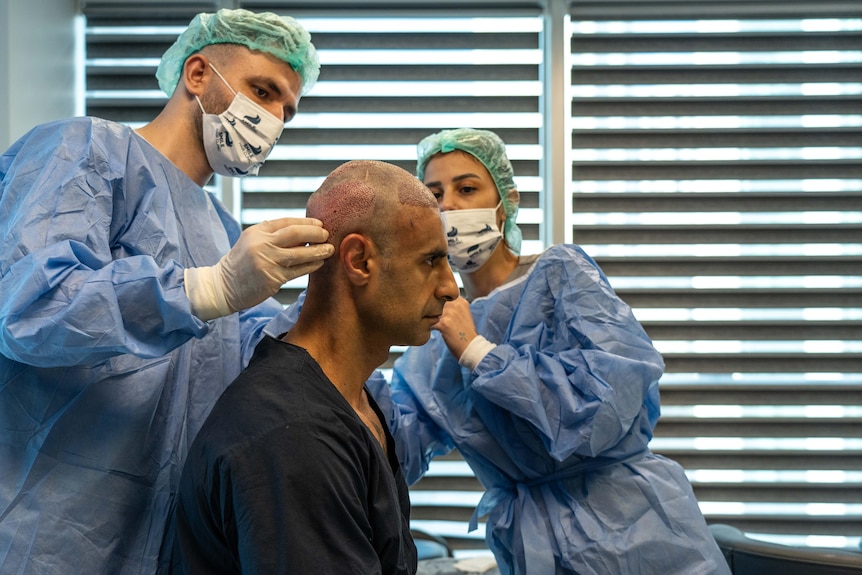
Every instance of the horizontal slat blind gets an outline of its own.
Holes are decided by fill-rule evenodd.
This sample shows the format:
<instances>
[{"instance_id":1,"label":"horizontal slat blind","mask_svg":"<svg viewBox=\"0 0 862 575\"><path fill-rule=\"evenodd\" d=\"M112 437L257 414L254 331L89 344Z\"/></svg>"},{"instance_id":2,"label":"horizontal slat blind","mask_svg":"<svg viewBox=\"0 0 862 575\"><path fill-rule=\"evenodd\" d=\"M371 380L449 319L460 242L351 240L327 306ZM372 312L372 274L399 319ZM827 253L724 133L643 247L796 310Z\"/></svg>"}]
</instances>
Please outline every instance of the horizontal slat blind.
<instances>
[{"instance_id":1,"label":"horizontal slat blind","mask_svg":"<svg viewBox=\"0 0 862 575\"><path fill-rule=\"evenodd\" d=\"M709 521L729 522L766 538L842 546L859 543L862 499L862 247L862 71L860 65L861 6L857 2L603 1L570 3L571 111L547 110L539 2L354 2L90 0L81 3L87 16L87 113L137 125L151 120L165 103L154 77L158 59L196 12L232 5L295 15L311 32L324 64L319 84L304 100L260 178L243 180L226 200L244 224L303 211L305 199L329 170L345 160L365 157L387 160L413 171L415 142L434 130L467 125L497 130L508 143L522 197L520 221L525 232L525 253L540 251L544 188L543 118L571 123L572 189L552 191L571 198L570 235L597 258L622 297L632 305L668 362L662 383L663 413L652 447L685 465ZM447 536L461 553L483 548L483 529L467 535L466 523L482 491L469 469L455 454L434 462L428 475L413 488L416 524ZM290 304L305 283L290 283L279 297ZM401 351L394 348L387 369Z\"/></svg>"},{"instance_id":2,"label":"horizontal slat blind","mask_svg":"<svg viewBox=\"0 0 862 575\"><path fill-rule=\"evenodd\" d=\"M348 19L341 10L300 12L295 16L307 26L320 53L322 68L319 84L302 100L297 118L288 126L273 159L265 165L259 178L242 180L243 223L249 224L283 213L303 214L305 201L328 171L349 159L366 158L385 160L415 172L415 144L425 135L446 128L466 126L495 130L507 143L522 201L519 221L525 236L525 249L541 250L539 239L541 180L540 176L541 82L541 19L536 9L511 11L463 9L453 6L444 12L400 7L384 11L352 10ZM446 460L433 462L430 474L411 489L413 525L445 537L459 554L485 549L484 526L469 534L468 522L481 494L481 487L456 452ZM281 293L283 302L289 303L306 282L300 277ZM386 371L402 350L394 349ZM456 465L454 475L446 463Z\"/></svg>"},{"instance_id":3,"label":"horizontal slat blind","mask_svg":"<svg viewBox=\"0 0 862 575\"><path fill-rule=\"evenodd\" d=\"M667 361L667 372L661 383L663 411L652 449L679 461L687 470L708 521L730 523L758 537L776 541L856 547L862 528L862 219L862 6L857 2L571 2L572 235L597 259L624 300L631 304Z\"/></svg>"},{"instance_id":4,"label":"horizontal slat blind","mask_svg":"<svg viewBox=\"0 0 862 575\"><path fill-rule=\"evenodd\" d=\"M90 2L85 5L86 11L85 64L86 82L85 101L87 114L138 126L150 121L159 113L167 99L159 88L154 74L162 55L198 12L215 10L216 1L209 1L177 3L168 7L158 7L142 2L132 5L122 3L116 6Z\"/></svg>"},{"instance_id":5,"label":"horizontal slat blind","mask_svg":"<svg viewBox=\"0 0 862 575\"><path fill-rule=\"evenodd\" d=\"M294 16L310 31L322 63L321 77L313 90L300 101L300 112L290 124L258 177L234 182L238 200L225 199L245 226L283 215L303 215L306 199L332 169L349 159L372 158L391 162L415 172L415 145L422 137L440 129L468 126L496 130L507 142L522 200L519 218L525 239L524 250L540 250L539 229L543 219L539 206L543 186L540 174L541 85L541 16L535 5L510 3L505 10L451 7L443 16L425 7L393 7L388 10L357 8L347 18L343 9L284 8L284 2L246 2L239 5ZM160 57L196 12L205 8L202 2L166 10L100 3L87 9L87 113L139 126L155 116L166 101L153 76ZM305 284L304 277L290 283L279 297L285 303L292 302Z\"/></svg>"},{"instance_id":6,"label":"horizontal slat blind","mask_svg":"<svg viewBox=\"0 0 862 575\"><path fill-rule=\"evenodd\" d=\"M318 84L300 101L299 114L287 127L273 153L257 177L230 181L216 177L217 190L233 190L226 200L244 226L277 217L304 215L307 198L331 170L346 160L366 158L388 161L415 172L415 146L422 137L441 129L467 126L495 130L507 143L521 197L519 219L524 235L524 252L540 252L539 228L544 219L540 208L543 185L541 177L542 80L541 13L534 3L515 2L463 4L449 2L444 14L438 4L393 3L385 9L364 4L348 11L327 3L237 2L235 6L295 16L310 32L323 64ZM144 0L140 4L91 2L87 8L86 48L87 113L138 126L154 118L166 101L153 76L161 56L197 12L221 7L225 2L178 3L165 11ZM443 461L415 489L413 517L416 525L446 536L460 553L484 549L483 529L468 534L467 523L481 491L469 468L455 455ZM300 277L286 285L278 297L285 305L293 302L307 281ZM385 366L386 374L402 350L395 348ZM455 475L449 474L449 462L456 465ZM470 489L461 490L463 479Z\"/></svg>"},{"instance_id":7,"label":"horizontal slat blind","mask_svg":"<svg viewBox=\"0 0 862 575\"><path fill-rule=\"evenodd\" d=\"M527 248L540 249L539 228L543 218L539 208L542 183L540 176L541 83L539 73L542 55L540 37L542 22L537 8L521 7L491 10L463 9L454 5L444 12L404 4L387 10L355 8L347 16L343 10L279 8L278 2L250 2L243 5L293 15L308 29L320 54L322 68L318 84L302 99L298 116L288 125L276 149L257 177L242 180L242 222L247 225L281 215L304 215L305 202L330 170L350 159L376 159L393 163L413 173L416 167L415 146L422 137L441 129L467 126L496 130L508 143L522 200L520 218ZM293 301L305 284L305 277L291 282L280 296L284 304Z\"/></svg>"}]
</instances>

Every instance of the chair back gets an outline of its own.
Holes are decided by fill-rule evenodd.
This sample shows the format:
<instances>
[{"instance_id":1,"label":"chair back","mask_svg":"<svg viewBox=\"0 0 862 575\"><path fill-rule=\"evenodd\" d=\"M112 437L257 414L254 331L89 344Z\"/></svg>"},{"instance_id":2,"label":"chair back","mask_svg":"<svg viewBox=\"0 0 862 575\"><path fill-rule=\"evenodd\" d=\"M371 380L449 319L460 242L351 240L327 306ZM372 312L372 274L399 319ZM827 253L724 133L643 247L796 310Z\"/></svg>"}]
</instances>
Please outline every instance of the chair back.
<instances>
[{"instance_id":1,"label":"chair back","mask_svg":"<svg viewBox=\"0 0 862 575\"><path fill-rule=\"evenodd\" d=\"M711 524L710 529L725 557L733 575L862 575L862 551L858 552L850 550L815 547L782 545L750 538L741 530L732 526L723 524Z\"/></svg>"}]
</instances>

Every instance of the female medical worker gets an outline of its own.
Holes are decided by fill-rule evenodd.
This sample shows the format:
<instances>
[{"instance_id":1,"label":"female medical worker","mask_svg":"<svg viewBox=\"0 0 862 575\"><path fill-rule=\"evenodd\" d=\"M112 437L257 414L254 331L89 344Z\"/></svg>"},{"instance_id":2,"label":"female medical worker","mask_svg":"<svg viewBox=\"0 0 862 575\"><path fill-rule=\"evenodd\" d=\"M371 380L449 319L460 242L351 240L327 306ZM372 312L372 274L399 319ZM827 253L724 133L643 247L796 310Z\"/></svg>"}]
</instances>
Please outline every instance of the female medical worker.
<instances>
[{"instance_id":1,"label":"female medical worker","mask_svg":"<svg viewBox=\"0 0 862 575\"><path fill-rule=\"evenodd\" d=\"M658 381L665 367L661 356L626 304L617 297L598 265L577 245L556 245L539 255L519 256L521 234L515 223L519 200L504 143L492 132L460 128L434 134L419 142L417 175L436 195L449 239L449 262L460 274L468 298L448 302L430 343L409 349L395 364L390 388L379 376L368 385L391 416L389 424L398 442L399 454L408 482L416 482L428 468L429 459L457 447L486 489L472 520L487 514L486 540L504 575L597 574L691 575L730 572L709 530L683 470L677 463L650 452L648 445L660 411Z\"/></svg>"}]
</instances>

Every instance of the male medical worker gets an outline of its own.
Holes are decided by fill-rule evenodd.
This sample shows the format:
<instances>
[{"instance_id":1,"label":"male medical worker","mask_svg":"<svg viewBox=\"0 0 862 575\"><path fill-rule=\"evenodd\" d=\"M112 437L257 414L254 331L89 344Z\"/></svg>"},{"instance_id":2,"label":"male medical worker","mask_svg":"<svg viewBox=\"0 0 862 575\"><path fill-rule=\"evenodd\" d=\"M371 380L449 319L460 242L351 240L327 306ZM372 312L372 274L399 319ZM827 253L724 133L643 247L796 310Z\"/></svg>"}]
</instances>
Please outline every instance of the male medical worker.
<instances>
[{"instance_id":1,"label":"male medical worker","mask_svg":"<svg viewBox=\"0 0 862 575\"><path fill-rule=\"evenodd\" d=\"M163 56L156 75L169 100L160 114L140 130L99 118L75 118L35 127L0 157L0 572L41 575L154 573L167 516L189 445L217 398L248 360L266 325L282 308L272 297L284 282L320 267L333 250L319 220L300 218L266 222L244 230L203 187L215 172L229 177L256 174L305 94L316 82L320 65L309 34L292 18L238 9L198 15Z\"/></svg>"}]
</instances>

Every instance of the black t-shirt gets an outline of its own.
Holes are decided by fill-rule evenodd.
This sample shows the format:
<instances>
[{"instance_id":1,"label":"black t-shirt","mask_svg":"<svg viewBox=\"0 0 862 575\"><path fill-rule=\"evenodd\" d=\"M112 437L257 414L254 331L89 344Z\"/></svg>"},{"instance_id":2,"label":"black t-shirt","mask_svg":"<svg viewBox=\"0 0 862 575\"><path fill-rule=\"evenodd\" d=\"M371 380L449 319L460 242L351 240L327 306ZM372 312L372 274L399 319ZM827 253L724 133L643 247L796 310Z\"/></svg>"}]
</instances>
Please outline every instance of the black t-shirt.
<instances>
[{"instance_id":1,"label":"black t-shirt","mask_svg":"<svg viewBox=\"0 0 862 575\"><path fill-rule=\"evenodd\" d=\"M170 540L172 572L194 574L311 574L412 575L417 569L416 549L409 531L410 497L395 454L395 445L376 402L367 396L386 431L388 457L352 408L304 349L267 337L258 346L249 367L228 387L213 409L192 446L183 471Z\"/></svg>"}]
</instances>

